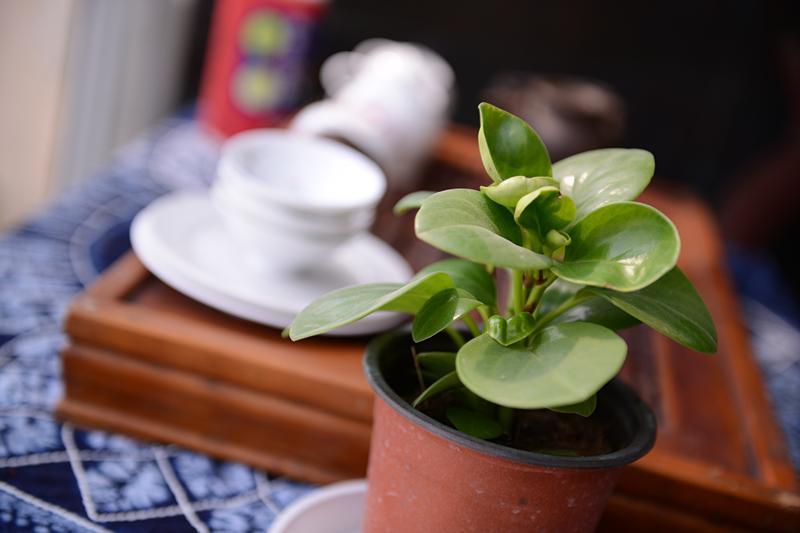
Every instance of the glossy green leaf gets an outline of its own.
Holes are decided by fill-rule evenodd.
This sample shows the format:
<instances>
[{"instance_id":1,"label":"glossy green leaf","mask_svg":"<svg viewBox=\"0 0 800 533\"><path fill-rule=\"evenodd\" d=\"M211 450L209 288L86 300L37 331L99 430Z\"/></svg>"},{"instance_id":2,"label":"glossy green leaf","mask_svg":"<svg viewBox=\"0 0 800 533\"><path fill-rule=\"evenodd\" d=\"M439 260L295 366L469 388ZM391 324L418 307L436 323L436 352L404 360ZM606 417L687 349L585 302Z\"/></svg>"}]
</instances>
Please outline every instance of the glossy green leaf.
<instances>
[{"instance_id":1,"label":"glossy green leaf","mask_svg":"<svg viewBox=\"0 0 800 533\"><path fill-rule=\"evenodd\" d=\"M503 430L498 421L483 413L459 407L449 407L446 412L447 417L456 429L468 435L485 440L495 439L503 434Z\"/></svg>"},{"instance_id":2,"label":"glossy green leaf","mask_svg":"<svg viewBox=\"0 0 800 533\"><path fill-rule=\"evenodd\" d=\"M431 296L447 288L452 288L452 281L449 276L443 273L434 273L414 279L406 285L391 283L368 284L340 289L323 296L310 304L296 316L290 327L289 336L294 341L324 333L358 320L376 311L396 311L413 314L419 310Z\"/></svg>"},{"instance_id":3,"label":"glossy green leaf","mask_svg":"<svg viewBox=\"0 0 800 533\"><path fill-rule=\"evenodd\" d=\"M412 337L415 342L420 342L429 338L442 331L460 317L478 307L482 303L474 299L463 297L456 288L442 290L430 298L418 311L412 325Z\"/></svg>"},{"instance_id":4,"label":"glossy green leaf","mask_svg":"<svg viewBox=\"0 0 800 533\"><path fill-rule=\"evenodd\" d=\"M433 194L435 193L431 191L417 191L408 194L399 200L395 205L393 209L394 214L399 215L403 214L413 209L417 209L421 206L423 201Z\"/></svg>"},{"instance_id":5,"label":"glossy green leaf","mask_svg":"<svg viewBox=\"0 0 800 533\"><path fill-rule=\"evenodd\" d=\"M577 220L598 208L611 203L634 200L647 187L654 172L655 165L653 155L644 150L611 148L590 151L575 155L553 164L553 175L560 183L562 193L572 198L577 206Z\"/></svg>"},{"instance_id":6,"label":"glossy green leaf","mask_svg":"<svg viewBox=\"0 0 800 533\"><path fill-rule=\"evenodd\" d=\"M717 336L713 321L707 308L691 283L679 268L675 267L652 284L638 291L623 293L605 289L595 288L588 289L664 335L689 348L702 352L711 353L717 351Z\"/></svg>"},{"instance_id":7,"label":"glossy green leaf","mask_svg":"<svg viewBox=\"0 0 800 533\"><path fill-rule=\"evenodd\" d=\"M422 352L417 355L417 359L421 368L425 372L435 376L437 379L455 370L455 362L456 352Z\"/></svg>"},{"instance_id":8,"label":"glossy green leaf","mask_svg":"<svg viewBox=\"0 0 800 533\"><path fill-rule=\"evenodd\" d=\"M574 202L568 196L562 196L558 187L546 186L528 194L520 199L516 206L514 217L518 224L530 230L535 231L540 241L544 239L548 232L553 229L558 230L562 229L574 219L576 211Z\"/></svg>"},{"instance_id":9,"label":"glossy green leaf","mask_svg":"<svg viewBox=\"0 0 800 533\"><path fill-rule=\"evenodd\" d=\"M453 189L434 194L424 201L415 219L415 230L418 238L439 249L460 257L481 263L504 267L530 270L548 268L552 262L548 257L533 252L521 246L521 233L512 216L507 209L491 201L478 191L469 189Z\"/></svg>"},{"instance_id":10,"label":"glossy green leaf","mask_svg":"<svg viewBox=\"0 0 800 533\"><path fill-rule=\"evenodd\" d=\"M506 341L508 335L507 331L508 327L505 317L499 315L490 316L486 329L486 333L496 341L504 345L509 345Z\"/></svg>"},{"instance_id":11,"label":"glossy green leaf","mask_svg":"<svg viewBox=\"0 0 800 533\"><path fill-rule=\"evenodd\" d=\"M627 350L625 342L611 330L595 324L585 323L570 323L546 327L534 337L531 347L518 346L504 347L487 335L482 335L466 343L458 352L456 362L457 371L463 384L478 395L489 401L508 407L533 409L556 407L585 401L618 373L624 361Z\"/></svg>"},{"instance_id":12,"label":"glossy green leaf","mask_svg":"<svg viewBox=\"0 0 800 533\"><path fill-rule=\"evenodd\" d=\"M452 396L454 406L464 407L470 410L485 414L493 418L494 418L498 410L496 405L478 396L467 388L463 386L453 391Z\"/></svg>"},{"instance_id":13,"label":"glossy green leaf","mask_svg":"<svg viewBox=\"0 0 800 533\"><path fill-rule=\"evenodd\" d=\"M680 241L676 228L670 220L653 207L633 202L622 202L604 206L590 213L570 230L571 244L566 248L564 261L553 265L552 270L560 277L571 282L623 291L634 291L649 285L670 270L676 264L680 247Z\"/></svg>"},{"instance_id":14,"label":"glossy green leaf","mask_svg":"<svg viewBox=\"0 0 800 533\"><path fill-rule=\"evenodd\" d=\"M545 146L534 130L523 120L488 103L481 103L479 107L480 121L480 129L478 134L480 154L486 170L493 181L497 182L516 176L552 176L552 170L549 155Z\"/></svg>"},{"instance_id":15,"label":"glossy green leaf","mask_svg":"<svg viewBox=\"0 0 800 533\"><path fill-rule=\"evenodd\" d=\"M542 187L549 186L559 187L559 182L551 177L537 177L515 176L498 183L494 183L489 186L480 186L481 192L497 203L513 210L521 198L530 193Z\"/></svg>"},{"instance_id":16,"label":"glossy green leaf","mask_svg":"<svg viewBox=\"0 0 800 533\"><path fill-rule=\"evenodd\" d=\"M590 417L596 409L597 401L596 393L584 401L573 404L555 407L550 407L549 410L562 413L573 414L577 414L584 417Z\"/></svg>"},{"instance_id":17,"label":"glossy green leaf","mask_svg":"<svg viewBox=\"0 0 800 533\"><path fill-rule=\"evenodd\" d=\"M496 315L491 317L488 322L487 333L497 342L504 346L508 346L527 338L533 331L536 325L536 321L530 313L523 312L508 318Z\"/></svg>"},{"instance_id":18,"label":"glossy green leaf","mask_svg":"<svg viewBox=\"0 0 800 533\"><path fill-rule=\"evenodd\" d=\"M588 322L595 323L616 331L634 326L640 321L598 296L590 295L583 291L580 303L564 312L548 323L550 325L572 322ZM571 283L559 278L545 290L539 303L534 312L534 317L538 320L576 296L586 286Z\"/></svg>"},{"instance_id":19,"label":"glossy green leaf","mask_svg":"<svg viewBox=\"0 0 800 533\"><path fill-rule=\"evenodd\" d=\"M640 321L602 298L596 296L592 296L579 304L560 315L547 324L552 325L574 322L591 322L605 327L615 331L626 329L636 325L640 323Z\"/></svg>"},{"instance_id":20,"label":"glossy green leaf","mask_svg":"<svg viewBox=\"0 0 800 533\"><path fill-rule=\"evenodd\" d=\"M457 373L454 371L445 375L436 381L418 396L412 403L412 407L416 407L427 400L443 392L462 386Z\"/></svg>"},{"instance_id":21,"label":"glossy green leaf","mask_svg":"<svg viewBox=\"0 0 800 533\"><path fill-rule=\"evenodd\" d=\"M444 272L450 276L455 287L470 293L474 298L489 306L496 307L496 290L494 278L489 274L484 266L473 262L461 259L446 259L434 263L420 270L419 275L426 275L433 272Z\"/></svg>"}]
</instances>

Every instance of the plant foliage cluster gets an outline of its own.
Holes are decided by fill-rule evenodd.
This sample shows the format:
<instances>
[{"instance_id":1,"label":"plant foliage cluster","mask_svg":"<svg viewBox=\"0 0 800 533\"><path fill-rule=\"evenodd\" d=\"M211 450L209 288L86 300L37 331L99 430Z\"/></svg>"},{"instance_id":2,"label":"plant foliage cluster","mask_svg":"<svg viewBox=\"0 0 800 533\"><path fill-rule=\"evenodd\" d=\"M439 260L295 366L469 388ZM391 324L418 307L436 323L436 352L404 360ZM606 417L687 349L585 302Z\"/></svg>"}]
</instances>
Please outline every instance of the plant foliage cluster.
<instances>
[{"instance_id":1,"label":"plant foliage cluster","mask_svg":"<svg viewBox=\"0 0 800 533\"><path fill-rule=\"evenodd\" d=\"M381 310L413 314L412 335L416 343L445 331L453 337L457 352L422 352L416 355L426 390L413 402L415 407L446 391L455 392L446 416L456 429L490 440L507 432L513 409L546 409L589 416L596 406L596 393L620 371L628 348L616 331L641 322L685 346L704 353L716 351L716 333L710 315L690 282L676 265L681 241L673 223L656 208L634 201L650 182L655 162L650 152L636 149L602 149L582 153L552 164L546 149L536 132L520 118L484 102L480 107L479 146L482 160L492 183L477 190L465 189L412 193L397 204L396 213L418 208L414 227L418 238L454 256L424 268L407 284L372 284L341 289L316 300L298 315L288 331L293 341L324 333ZM506 305L500 306L494 275L496 269L506 269L511 285ZM454 326L461 321L467 330Z\"/></svg>"}]
</instances>

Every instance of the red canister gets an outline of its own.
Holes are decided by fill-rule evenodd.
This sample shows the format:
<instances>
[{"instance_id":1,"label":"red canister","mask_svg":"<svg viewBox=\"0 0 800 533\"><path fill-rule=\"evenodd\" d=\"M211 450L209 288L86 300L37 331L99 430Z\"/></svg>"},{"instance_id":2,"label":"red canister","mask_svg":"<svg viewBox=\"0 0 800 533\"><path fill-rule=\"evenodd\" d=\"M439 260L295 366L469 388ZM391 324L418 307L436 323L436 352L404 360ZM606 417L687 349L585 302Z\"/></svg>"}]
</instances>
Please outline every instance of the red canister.
<instances>
[{"instance_id":1,"label":"red canister","mask_svg":"<svg viewBox=\"0 0 800 533\"><path fill-rule=\"evenodd\" d=\"M274 125L296 109L302 98L311 43L328 2L318 0L220 0L215 5L199 105L199 118L204 125L226 137L243 130Z\"/></svg>"}]
</instances>

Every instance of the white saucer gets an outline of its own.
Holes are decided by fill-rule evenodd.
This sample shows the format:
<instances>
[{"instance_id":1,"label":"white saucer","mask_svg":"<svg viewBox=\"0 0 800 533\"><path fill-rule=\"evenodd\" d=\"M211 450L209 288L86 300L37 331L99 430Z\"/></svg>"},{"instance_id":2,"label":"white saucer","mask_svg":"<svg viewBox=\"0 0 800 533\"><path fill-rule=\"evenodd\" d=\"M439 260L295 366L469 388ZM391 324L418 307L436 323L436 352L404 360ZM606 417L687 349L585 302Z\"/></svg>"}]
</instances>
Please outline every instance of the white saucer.
<instances>
[{"instance_id":1,"label":"white saucer","mask_svg":"<svg viewBox=\"0 0 800 533\"><path fill-rule=\"evenodd\" d=\"M334 252L325 265L312 273L293 273L263 270L257 271L245 266L237 243L228 233L212 203L207 192L177 192L159 198L138 214L131 225L131 240L134 251L145 266L165 283L196 300L235 316L282 329L288 326L299 311L316 298L332 290L350 285L379 282L406 282L413 276L409 265L393 248L373 235L366 233L357 236ZM330 335L363 335L390 329L403 320L397 313L376 313L358 322L334 331Z\"/></svg>"},{"instance_id":2,"label":"white saucer","mask_svg":"<svg viewBox=\"0 0 800 533\"><path fill-rule=\"evenodd\" d=\"M313 491L297 500L282 511L271 526L267 533L357 533L361 532L367 486L367 481L363 479L335 483Z\"/></svg>"}]
</instances>

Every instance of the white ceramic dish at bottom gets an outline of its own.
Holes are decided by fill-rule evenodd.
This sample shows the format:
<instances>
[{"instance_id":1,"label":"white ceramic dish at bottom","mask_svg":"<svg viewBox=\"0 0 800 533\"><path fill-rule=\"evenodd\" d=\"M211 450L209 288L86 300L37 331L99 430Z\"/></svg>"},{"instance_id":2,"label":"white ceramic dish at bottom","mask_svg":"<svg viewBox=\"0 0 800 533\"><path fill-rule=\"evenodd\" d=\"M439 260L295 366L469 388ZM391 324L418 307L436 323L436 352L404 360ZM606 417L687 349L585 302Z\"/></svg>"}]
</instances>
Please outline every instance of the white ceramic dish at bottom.
<instances>
[{"instance_id":1,"label":"white ceramic dish at bottom","mask_svg":"<svg viewBox=\"0 0 800 533\"><path fill-rule=\"evenodd\" d=\"M348 285L381 282L406 283L413 273L405 260L390 246L371 234L360 234L336 250L326 262L313 272L294 273L262 269L258 270L245 266L238 243L230 236L206 192L177 192L158 199L137 215L131 227L131 240L134 251L145 266L165 283L196 300L232 315L278 328L285 328L306 305L323 294ZM376 313L356 323L333 331L330 335L364 335L391 329L403 320L397 313Z\"/></svg>"},{"instance_id":2,"label":"white ceramic dish at bottom","mask_svg":"<svg viewBox=\"0 0 800 533\"><path fill-rule=\"evenodd\" d=\"M364 501L367 489L367 481L362 479L335 483L313 491L293 503L281 512L271 526L267 533L361 533L362 519L364 511Z\"/></svg>"}]
</instances>

